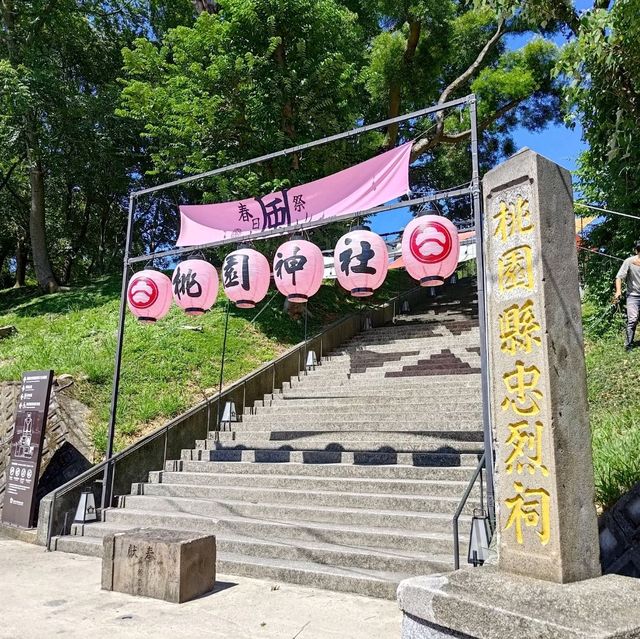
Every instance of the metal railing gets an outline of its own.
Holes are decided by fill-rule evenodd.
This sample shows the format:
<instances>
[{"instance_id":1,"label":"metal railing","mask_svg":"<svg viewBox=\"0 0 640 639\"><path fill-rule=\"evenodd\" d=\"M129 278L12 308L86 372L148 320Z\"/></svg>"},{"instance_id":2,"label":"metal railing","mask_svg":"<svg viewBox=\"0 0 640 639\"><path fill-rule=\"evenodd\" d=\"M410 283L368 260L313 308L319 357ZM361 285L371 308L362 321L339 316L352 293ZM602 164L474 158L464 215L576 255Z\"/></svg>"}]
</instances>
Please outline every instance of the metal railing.
<instances>
[{"instance_id":1,"label":"metal railing","mask_svg":"<svg viewBox=\"0 0 640 639\"><path fill-rule=\"evenodd\" d=\"M50 548L52 536L68 533L67 524L75 511L81 491L88 488L95 490L95 485L100 483L107 465L111 466L112 481L108 504L113 505L115 495L129 494L132 484L148 481L149 471L164 469L168 460L180 460L182 449L192 449L197 439L207 439L209 431L220 430L218 415L225 402L232 401L244 411L249 404L270 394L286 382L300 375L306 368L306 354L314 349L318 360L361 331L364 316L369 318L373 327L393 321L403 300L413 303L425 296L426 288L415 287L392 298L383 303L349 315L336 321L314 336L299 343L274 360L265 364L215 395L201 402L194 407L110 458L101 462L47 495L41 500L38 524L38 543Z\"/></svg>"},{"instance_id":2,"label":"metal railing","mask_svg":"<svg viewBox=\"0 0 640 639\"><path fill-rule=\"evenodd\" d=\"M458 507L453 517L452 523L453 531L454 555L454 570L460 569L460 554L459 547L460 543L459 536L459 519L465 507L471 493L477 481L479 481L479 487L480 509L483 516L488 516L491 523L491 529L494 530L493 512L488 512L485 506L485 495L483 469L486 469L486 453L483 453L459 503Z\"/></svg>"}]
</instances>

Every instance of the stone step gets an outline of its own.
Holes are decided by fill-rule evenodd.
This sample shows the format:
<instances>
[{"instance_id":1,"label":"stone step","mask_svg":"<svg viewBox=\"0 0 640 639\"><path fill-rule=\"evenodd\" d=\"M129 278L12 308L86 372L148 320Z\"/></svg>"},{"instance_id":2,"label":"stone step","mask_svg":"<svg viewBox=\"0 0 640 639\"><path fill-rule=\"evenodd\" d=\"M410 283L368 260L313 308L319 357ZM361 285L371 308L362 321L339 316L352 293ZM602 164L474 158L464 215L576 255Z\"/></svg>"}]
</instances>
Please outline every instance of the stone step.
<instances>
[{"instance_id":1,"label":"stone step","mask_svg":"<svg viewBox=\"0 0 640 639\"><path fill-rule=\"evenodd\" d=\"M349 390L355 395L366 394L368 390L375 390L391 395L420 391L426 396L441 396L446 393L456 397L472 392L479 393L481 381L480 374L473 373L468 375L436 376L429 379L421 379L409 377L400 379L386 378L375 378L368 379L355 374L352 378L336 376L326 379L308 377L304 378L304 382L296 383L292 386L284 386L281 394L286 395L303 391L315 392L322 391L326 394L335 391ZM273 395L279 395L276 391Z\"/></svg>"},{"instance_id":2,"label":"stone step","mask_svg":"<svg viewBox=\"0 0 640 639\"><path fill-rule=\"evenodd\" d=\"M136 484L132 485L132 494L156 497L184 498L203 500L239 502L248 502L254 505L261 504L283 504L299 506L314 506L350 509L365 508L369 510L416 512L453 515L459 503L459 497L439 494L413 495L386 494L332 491L326 490L304 491L296 489L231 487L163 483ZM471 516L474 507L479 507L477 496L468 503L465 513ZM125 504L131 498L124 496Z\"/></svg>"},{"instance_id":3,"label":"stone step","mask_svg":"<svg viewBox=\"0 0 640 639\"><path fill-rule=\"evenodd\" d=\"M268 540L280 541L284 539L310 541L321 540L326 543L357 547L373 547L391 550L402 550L409 549L413 552L443 554L452 552L452 542L450 526L448 532L434 532L426 530L395 529L388 527L383 528L341 523L321 522L279 521L233 516L227 516L220 518L184 513L153 511L149 510L134 510L130 508L112 508L104 512L104 521L111 526L124 530L137 527L152 527L205 532L223 537L230 535L242 535ZM463 519L461 526L462 531L468 530L468 520ZM461 540L467 533L461 532Z\"/></svg>"},{"instance_id":4,"label":"stone step","mask_svg":"<svg viewBox=\"0 0 640 639\"><path fill-rule=\"evenodd\" d=\"M311 541L282 539L278 540L268 540L247 536L216 533L217 555L230 553L239 554L249 557L264 557L308 561L322 565L332 565L346 567L418 574L427 574L434 571L451 569L453 558L452 554L430 554L415 552L410 549L394 550L372 547L349 547L328 543L318 539ZM70 536L56 537L73 553L71 541L76 540L84 547L88 547L85 553L81 547L79 554L87 554L102 555L102 541L105 535L123 531L119 528L100 522L92 524L84 525L73 524ZM52 544L52 549L64 550L56 547Z\"/></svg>"},{"instance_id":5,"label":"stone step","mask_svg":"<svg viewBox=\"0 0 640 639\"><path fill-rule=\"evenodd\" d=\"M255 406L251 409L247 409L247 414L252 414L251 410L256 414L268 411L273 414L288 413L303 411L308 414L310 407L324 412L347 413L359 413L366 409L375 412L383 409L404 412L412 411L414 412L423 411L428 402L423 399L410 398L406 400L401 398L393 397L383 397L379 396L369 397L348 397L300 399L292 399L282 402L260 400L255 402ZM480 399L463 397L455 401L455 410L461 412L481 411Z\"/></svg>"},{"instance_id":6,"label":"stone step","mask_svg":"<svg viewBox=\"0 0 640 639\"><path fill-rule=\"evenodd\" d=\"M399 436L395 433L365 432L358 431L338 433L334 432L317 434L301 432L295 432L284 435L278 432L275 438L270 431L249 431L245 432L215 432L206 440L197 440L193 450L210 450L239 447L248 449L319 450L347 451L396 452L435 452L445 447L450 448L452 452L477 452L483 448L483 435L479 432L472 438L467 439L441 438L426 434L417 433L405 438Z\"/></svg>"},{"instance_id":7,"label":"stone step","mask_svg":"<svg viewBox=\"0 0 640 639\"><path fill-rule=\"evenodd\" d=\"M461 352L478 353L474 350L480 347L480 334L464 336L457 336L435 335L431 337L413 338L414 339L390 338L386 340L351 342L329 353L323 353L323 361L333 362L340 361L344 358L357 357L361 354L371 352L381 354L401 352L425 351L429 353L436 353L444 349ZM322 368L321 364L318 369Z\"/></svg>"},{"instance_id":8,"label":"stone step","mask_svg":"<svg viewBox=\"0 0 640 639\"><path fill-rule=\"evenodd\" d=\"M329 477L309 475L244 474L222 473L151 471L149 475L149 482L154 484L163 483L201 487L207 489L211 487L223 490L230 489L241 491L246 489L249 493L253 490L271 489L315 492L322 491L348 493L371 493L407 496L414 495L433 495L460 498L467 485L467 481L439 479L388 479L337 477ZM478 455L467 455L473 463L477 463Z\"/></svg>"},{"instance_id":9,"label":"stone step","mask_svg":"<svg viewBox=\"0 0 640 639\"><path fill-rule=\"evenodd\" d=\"M320 378L335 374L339 375L354 374L381 375L388 371L400 370L407 366L421 365L425 359L435 367L441 362L448 365L448 360L452 358L450 354L441 354L437 348L437 352L423 351L416 355L405 355L386 361L378 360L378 361L357 357L346 359L342 362L333 362L325 364L308 373L307 378ZM476 353L460 352L453 352L454 356L473 367L480 367L480 358Z\"/></svg>"},{"instance_id":10,"label":"stone step","mask_svg":"<svg viewBox=\"0 0 640 639\"><path fill-rule=\"evenodd\" d=\"M120 504L126 509L131 508L137 511L170 512L223 519L229 516L248 518L255 520L311 522L318 523L355 525L371 527L388 527L418 531L440 532L445 533L451 530L451 518L455 509L453 503L448 504L445 512L422 511L418 512L391 510L376 510L360 507L352 508L314 505L313 507L305 505L260 502L254 503L238 500L208 499L148 495L124 495L120 497Z\"/></svg>"},{"instance_id":11,"label":"stone step","mask_svg":"<svg viewBox=\"0 0 640 639\"><path fill-rule=\"evenodd\" d=\"M413 417L402 420L393 414L373 416L350 414L336 416L332 418L325 415L320 415L316 417L312 414L301 415L291 414L277 415L265 413L243 416L242 426L238 426L238 430L261 430L284 431L290 430L303 431L368 431L372 432L389 431L430 431L436 433L442 433L464 431L477 431L482 430L482 421L479 415L426 415L418 414Z\"/></svg>"},{"instance_id":12,"label":"stone step","mask_svg":"<svg viewBox=\"0 0 640 639\"><path fill-rule=\"evenodd\" d=\"M260 558L248 557L242 554L231 554L223 553L217 560L217 567L221 573L290 583L335 591L353 593L367 596L393 600L399 583L408 576L408 574L380 572L361 569L353 569L322 565L306 561L295 561L282 559Z\"/></svg>"},{"instance_id":13,"label":"stone step","mask_svg":"<svg viewBox=\"0 0 640 639\"><path fill-rule=\"evenodd\" d=\"M51 550L101 558L103 555L103 545L102 536L95 537L93 536L89 537L74 535L68 535L64 536L54 536L51 540Z\"/></svg>"},{"instance_id":14,"label":"stone step","mask_svg":"<svg viewBox=\"0 0 640 639\"><path fill-rule=\"evenodd\" d=\"M220 462L189 460L167 461L165 470L172 472L184 471L192 473L220 473L243 474L286 475L371 479L392 479L447 480L468 482L476 468L476 464L469 466L416 466L408 464L375 465L294 463L276 464L248 462Z\"/></svg>"},{"instance_id":15,"label":"stone step","mask_svg":"<svg viewBox=\"0 0 640 639\"><path fill-rule=\"evenodd\" d=\"M349 386L326 388L298 388L265 396L263 401L276 403L282 401L323 399L332 400L345 398L378 399L385 393L393 394L396 399L416 402L425 404L434 403L439 399L448 403L460 401L464 403L476 401L481 402L481 392L480 388L459 389L457 393L453 390L444 390L438 393L431 392L427 389L421 390L418 385L411 389L396 390L392 388L377 388L373 385L359 390Z\"/></svg>"},{"instance_id":16,"label":"stone step","mask_svg":"<svg viewBox=\"0 0 640 639\"><path fill-rule=\"evenodd\" d=\"M302 389L287 391L284 395L278 392L267 399L256 400L254 408L271 407L301 406L308 410L318 406L333 405L338 409L345 406L353 406L355 410L359 410L362 405L370 406L372 409L381 406L390 406L423 409L426 404L432 403L448 394L442 393L422 393L418 387L412 390L395 391L386 396L373 390L363 389L362 393L345 393L349 389L345 389L334 396L327 394L323 397L289 397L290 392L299 393ZM456 398L455 396L456 406L463 410L481 405L481 398L480 387L477 391L470 389L462 389ZM246 409L249 413L251 408Z\"/></svg>"},{"instance_id":17,"label":"stone step","mask_svg":"<svg viewBox=\"0 0 640 639\"><path fill-rule=\"evenodd\" d=\"M413 380L409 377L405 380L387 379L379 375L353 374L320 375L312 372L305 375L301 373L299 381L295 376L291 382L284 382L283 388L290 388L292 384L298 386L303 383L309 384L318 383L329 386L338 386L347 385L357 387L369 384L375 385L381 388L390 389L419 386L423 388L430 388L434 389L449 388L453 390L460 388L478 386L481 378L480 373L468 373L462 377L458 374L449 375L440 375L430 380Z\"/></svg>"},{"instance_id":18,"label":"stone step","mask_svg":"<svg viewBox=\"0 0 640 639\"><path fill-rule=\"evenodd\" d=\"M245 463L285 465L291 463L300 464L360 466L391 465L408 465L430 467L434 466L455 465L455 456L461 454L451 448L443 446L441 450L443 454L447 455L447 459L442 459L439 452L421 452L355 451L311 450L247 449L219 449L213 450L191 449L182 449L182 461L199 461Z\"/></svg>"},{"instance_id":19,"label":"stone step","mask_svg":"<svg viewBox=\"0 0 640 639\"><path fill-rule=\"evenodd\" d=\"M450 569L453 563L452 557L444 554L432 556L405 551L388 553L375 548L344 548L338 545L314 542L263 541L245 537L222 538L218 536L216 540L216 568L218 576L225 574L272 580L371 596L393 598L398 582L410 575L440 572ZM52 550L98 557L103 555L102 536L65 536L52 538Z\"/></svg>"},{"instance_id":20,"label":"stone step","mask_svg":"<svg viewBox=\"0 0 640 639\"><path fill-rule=\"evenodd\" d=\"M480 335L478 330L474 329L455 335L440 326L434 327L431 333L418 336L410 336L392 335L374 338L370 336L361 338L355 338L331 351L322 353L324 360L334 361L338 356L352 356L370 352L383 353L409 352L426 349L431 350L445 348L463 350L467 348L478 347L480 343Z\"/></svg>"},{"instance_id":21,"label":"stone step","mask_svg":"<svg viewBox=\"0 0 640 639\"><path fill-rule=\"evenodd\" d=\"M391 377L395 377L401 372L405 373L404 377L409 377L423 375L425 371L429 371L433 377L459 378L461 376L468 376L473 380L475 375L479 380L480 372L480 360L476 362L470 361L462 361L444 365L433 364L429 362L416 364L409 362L404 364L400 363L382 368L371 368L367 370L357 369L338 371L332 371L314 372L300 376L300 381L296 378L290 383L296 386L302 383L320 384L324 385L327 381L338 380L345 382L352 381L383 382ZM289 383L285 382L282 388L287 388ZM414 371L419 371L411 376Z\"/></svg>"},{"instance_id":22,"label":"stone step","mask_svg":"<svg viewBox=\"0 0 640 639\"><path fill-rule=\"evenodd\" d=\"M287 430L283 431L242 429L234 431L213 431L209 433L207 445L211 447L216 443L226 446L238 444L247 445L252 442L280 446L291 444L304 445L321 445L324 450L328 444L338 444L358 450L367 450L366 445L371 446L370 450L375 451L385 448L400 450L403 445L438 445L444 440L450 442L483 442L483 435L481 430L465 431L399 431L391 430L361 431L357 430L329 431ZM196 448L202 448L202 440L196 440Z\"/></svg>"}]
</instances>

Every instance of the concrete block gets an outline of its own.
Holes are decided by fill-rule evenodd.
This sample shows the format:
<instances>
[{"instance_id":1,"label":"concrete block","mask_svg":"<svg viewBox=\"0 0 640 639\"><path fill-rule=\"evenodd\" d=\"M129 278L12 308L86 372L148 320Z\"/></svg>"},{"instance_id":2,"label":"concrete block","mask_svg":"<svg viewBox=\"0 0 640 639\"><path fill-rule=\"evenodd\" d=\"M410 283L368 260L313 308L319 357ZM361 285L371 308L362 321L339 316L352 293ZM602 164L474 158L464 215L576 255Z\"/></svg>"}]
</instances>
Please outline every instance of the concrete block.
<instances>
[{"instance_id":1,"label":"concrete block","mask_svg":"<svg viewBox=\"0 0 640 639\"><path fill-rule=\"evenodd\" d=\"M446 637L486 639L505 639L509 637L525 637L529 639L634 639L640 638L640 581L613 574L564 585L503 572L492 566L480 568L470 568L451 573L412 578L401 582L398 591L398 601L404 617L401 639L442 639Z\"/></svg>"},{"instance_id":2,"label":"concrete block","mask_svg":"<svg viewBox=\"0 0 640 639\"><path fill-rule=\"evenodd\" d=\"M212 590L215 584L216 556L216 543L215 536L186 531L140 528L105 536L103 543L102 589L155 598L175 603L188 601Z\"/></svg>"}]
</instances>

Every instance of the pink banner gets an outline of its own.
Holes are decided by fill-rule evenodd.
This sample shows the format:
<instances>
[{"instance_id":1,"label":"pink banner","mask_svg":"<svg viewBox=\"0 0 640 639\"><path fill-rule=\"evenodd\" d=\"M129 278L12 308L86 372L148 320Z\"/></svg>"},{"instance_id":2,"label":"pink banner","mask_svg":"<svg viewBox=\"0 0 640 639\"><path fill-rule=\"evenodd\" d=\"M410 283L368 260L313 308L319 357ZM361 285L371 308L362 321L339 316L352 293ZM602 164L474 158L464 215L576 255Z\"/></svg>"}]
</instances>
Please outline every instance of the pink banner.
<instances>
[{"instance_id":1,"label":"pink banner","mask_svg":"<svg viewBox=\"0 0 640 639\"><path fill-rule=\"evenodd\" d=\"M347 169L321 179L264 196L225 203L198 205L184 205L180 207L181 225L177 246L195 246L233 238L247 237L270 229L286 231L287 227L293 227L312 222L324 221L345 214L363 212L374 207L382 205L408 193L409 189L408 172L412 143L407 143L401 146Z\"/></svg>"}]
</instances>

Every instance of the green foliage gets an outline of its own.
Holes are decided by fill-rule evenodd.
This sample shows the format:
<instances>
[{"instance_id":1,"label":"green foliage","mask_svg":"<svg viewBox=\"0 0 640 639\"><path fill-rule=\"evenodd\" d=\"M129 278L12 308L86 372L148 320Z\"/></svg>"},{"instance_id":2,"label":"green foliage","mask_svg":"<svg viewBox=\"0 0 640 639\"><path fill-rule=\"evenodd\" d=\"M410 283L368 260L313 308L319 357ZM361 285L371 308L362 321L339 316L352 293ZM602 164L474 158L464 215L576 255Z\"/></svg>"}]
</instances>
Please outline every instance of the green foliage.
<instances>
[{"instance_id":1,"label":"green foliage","mask_svg":"<svg viewBox=\"0 0 640 639\"><path fill-rule=\"evenodd\" d=\"M202 14L192 26L169 30L159 47L145 39L137 40L134 48L124 50L125 73L122 114L129 114L140 123L154 162L154 171L161 173L197 172L282 148L347 128L358 118L361 103L356 82L358 63L363 54L362 34L355 15L333 0L291 0L276 2L272 0L229 0L223 3L221 15ZM298 157L212 180L204 197L211 200L233 199L280 188L295 180L303 181L343 167L344 155L335 148L317 151L302 160Z\"/></svg>"},{"instance_id":2,"label":"green foliage","mask_svg":"<svg viewBox=\"0 0 640 639\"><path fill-rule=\"evenodd\" d=\"M565 90L565 97L568 121L580 121L584 131L583 136L589 148L581 157L577 174L582 200L633 215L638 215L638 202L640 198L640 137L638 126L640 114L640 2L636 0L619 0L609 9L595 9L582 15L576 37L564 50L557 71L568 79ZM640 221L605 214L605 222L592 233L589 239L592 246L604 249L606 253L623 258L631 254L634 242L640 235ZM618 264L598 256L586 256L586 279L589 295L605 304L613 292L613 280ZM578 208L578 214L591 215L589 210Z\"/></svg>"}]
</instances>

